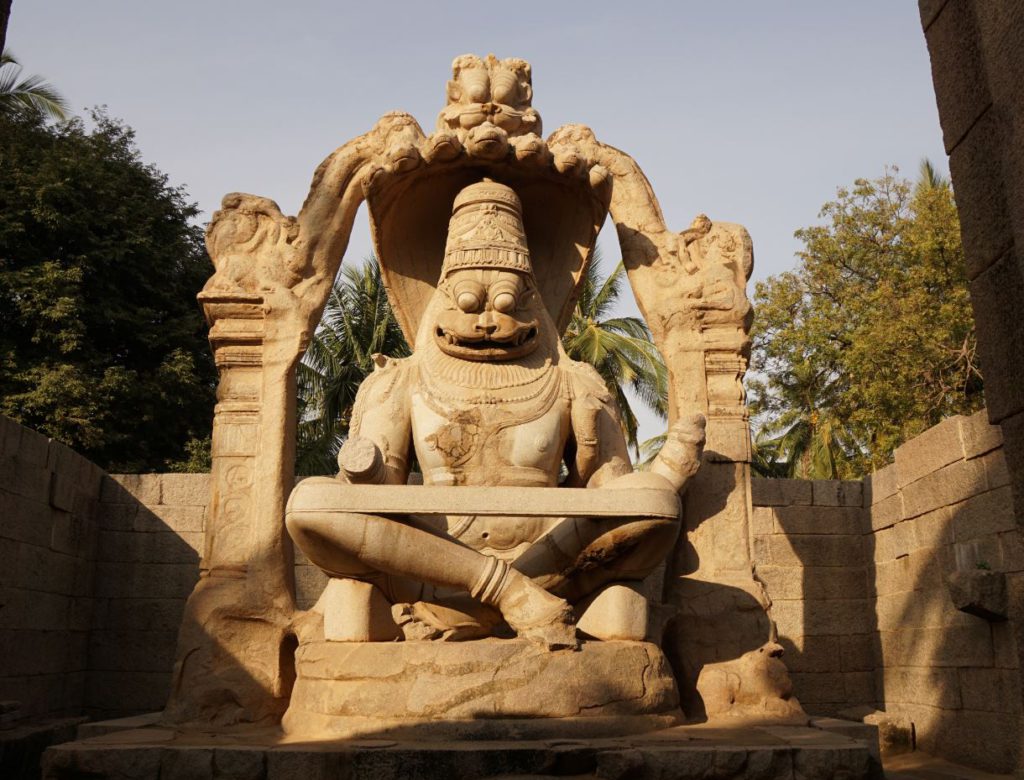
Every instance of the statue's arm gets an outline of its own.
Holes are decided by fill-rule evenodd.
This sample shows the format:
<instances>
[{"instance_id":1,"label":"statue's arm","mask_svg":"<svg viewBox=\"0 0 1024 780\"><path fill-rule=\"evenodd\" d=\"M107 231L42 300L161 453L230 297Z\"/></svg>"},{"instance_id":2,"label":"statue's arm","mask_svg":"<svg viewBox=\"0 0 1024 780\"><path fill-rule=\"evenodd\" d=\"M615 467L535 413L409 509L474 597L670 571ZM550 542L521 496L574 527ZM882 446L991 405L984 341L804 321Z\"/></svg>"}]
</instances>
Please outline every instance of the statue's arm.
<instances>
[{"instance_id":1,"label":"statue's arm","mask_svg":"<svg viewBox=\"0 0 1024 780\"><path fill-rule=\"evenodd\" d=\"M408 455L411 438L411 417L406 390L406 368L398 361L391 361L364 379L355 400L348 438L339 453L339 479L354 483L371 484L406 484L409 471Z\"/></svg>"},{"instance_id":2,"label":"statue's arm","mask_svg":"<svg viewBox=\"0 0 1024 780\"><path fill-rule=\"evenodd\" d=\"M566 464L569 470L567 486L598 487L618 477L633 471L618 411L614 401L597 372L592 367L578 363L573 365L571 376L571 405L570 409L571 431L566 456Z\"/></svg>"}]
</instances>

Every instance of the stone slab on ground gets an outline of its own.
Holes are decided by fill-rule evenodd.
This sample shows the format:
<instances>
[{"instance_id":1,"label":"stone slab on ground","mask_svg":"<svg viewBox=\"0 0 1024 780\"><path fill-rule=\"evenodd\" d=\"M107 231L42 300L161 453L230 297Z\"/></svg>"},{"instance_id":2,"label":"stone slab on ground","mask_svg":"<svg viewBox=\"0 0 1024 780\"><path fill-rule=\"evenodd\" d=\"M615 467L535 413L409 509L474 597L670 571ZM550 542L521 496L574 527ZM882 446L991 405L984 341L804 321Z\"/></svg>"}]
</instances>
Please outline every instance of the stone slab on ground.
<instances>
[{"instance_id":1,"label":"stone slab on ground","mask_svg":"<svg viewBox=\"0 0 1024 780\"><path fill-rule=\"evenodd\" d=\"M884 759L885 780L1012 780L1012 775L993 774L951 763L920 752L915 752Z\"/></svg>"},{"instance_id":2,"label":"stone slab on ground","mask_svg":"<svg viewBox=\"0 0 1024 780\"><path fill-rule=\"evenodd\" d=\"M828 780L839 777L849 780L878 777L868 749L863 743L817 729L800 727L715 727L707 725L686 725L640 735L601 739L434 742L420 742L373 739L297 743L287 741L279 731L269 731L214 735L207 733L184 734L156 727L117 732L49 748L44 758L44 780L157 777L208 780L234 778L249 780L317 780L347 776L364 780L451 780L455 778L568 777L619 780L638 777L677 780L714 777L718 780Z\"/></svg>"},{"instance_id":3,"label":"stone slab on ground","mask_svg":"<svg viewBox=\"0 0 1024 780\"><path fill-rule=\"evenodd\" d=\"M61 744L73 739L76 732L76 727L84 721L84 717L72 717L25 723L0 730L0 778L22 778L26 780L39 777L41 760L45 749L52 745Z\"/></svg>"}]
</instances>

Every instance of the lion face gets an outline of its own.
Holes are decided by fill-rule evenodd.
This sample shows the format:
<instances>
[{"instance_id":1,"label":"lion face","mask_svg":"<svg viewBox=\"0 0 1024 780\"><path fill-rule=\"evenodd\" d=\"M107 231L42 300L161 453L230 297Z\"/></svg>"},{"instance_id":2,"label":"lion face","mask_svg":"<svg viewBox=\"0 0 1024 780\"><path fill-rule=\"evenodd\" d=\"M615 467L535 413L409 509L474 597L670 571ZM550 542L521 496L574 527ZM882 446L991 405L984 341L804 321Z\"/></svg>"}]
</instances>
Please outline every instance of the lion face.
<instances>
[{"instance_id":1,"label":"lion face","mask_svg":"<svg viewBox=\"0 0 1024 780\"><path fill-rule=\"evenodd\" d=\"M446 297L446 305L438 314L433 337L441 351L453 357L476 361L510 361L526 356L538 347L539 320L532 315L536 292L529 277L517 272L495 269L478 269L466 268L449 273L438 291Z\"/></svg>"}]
</instances>

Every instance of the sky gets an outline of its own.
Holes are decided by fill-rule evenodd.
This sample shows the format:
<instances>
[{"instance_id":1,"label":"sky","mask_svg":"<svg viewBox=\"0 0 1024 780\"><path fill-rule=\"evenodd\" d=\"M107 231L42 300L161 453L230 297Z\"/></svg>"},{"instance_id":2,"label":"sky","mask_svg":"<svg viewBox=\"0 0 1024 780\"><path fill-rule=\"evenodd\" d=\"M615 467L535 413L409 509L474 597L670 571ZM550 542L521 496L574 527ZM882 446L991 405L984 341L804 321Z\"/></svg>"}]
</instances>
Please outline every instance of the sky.
<instances>
[{"instance_id":1,"label":"sky","mask_svg":"<svg viewBox=\"0 0 1024 780\"><path fill-rule=\"evenodd\" d=\"M286 214L298 212L315 168L333 149L371 128L390 109L411 112L429 134L442 107L452 59L462 53L522 57L532 63L534 99L547 135L565 123L587 124L601 140L633 155L650 179L671 229L684 230L697 213L747 226L754 241L754 282L796 266L794 230L816 223L821 206L857 178L881 176L887 164L912 177L926 156L944 173L947 168L917 3L910 0L862 0L852 3L811 0L758 0L508 3L343 2L324 0L176 0L170 4L139 0L14 0L6 44L30 72L44 75L67 97L75 113L100 104L135 128L142 156L187 190L207 220L227 192L243 191L275 199ZM364 214L354 232L345 262L358 261L372 249ZM604 258L618 260L613 230L606 228L599 239ZM641 437L655 435L663 426L642 414Z\"/></svg>"}]
</instances>

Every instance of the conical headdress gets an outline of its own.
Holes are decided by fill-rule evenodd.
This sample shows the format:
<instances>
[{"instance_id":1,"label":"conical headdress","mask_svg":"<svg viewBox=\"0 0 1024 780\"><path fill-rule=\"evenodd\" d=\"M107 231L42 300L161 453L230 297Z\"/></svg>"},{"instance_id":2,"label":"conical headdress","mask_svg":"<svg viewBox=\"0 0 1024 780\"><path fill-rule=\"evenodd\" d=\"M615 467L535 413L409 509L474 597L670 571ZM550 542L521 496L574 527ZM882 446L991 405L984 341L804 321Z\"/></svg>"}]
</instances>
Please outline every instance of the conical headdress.
<instances>
[{"instance_id":1,"label":"conical headdress","mask_svg":"<svg viewBox=\"0 0 1024 780\"><path fill-rule=\"evenodd\" d=\"M521 202L515 191L505 185L487 179L463 188L455 199L449 226L441 277L461 268L486 268L509 270L532 275L532 267L523 224Z\"/></svg>"}]
</instances>

